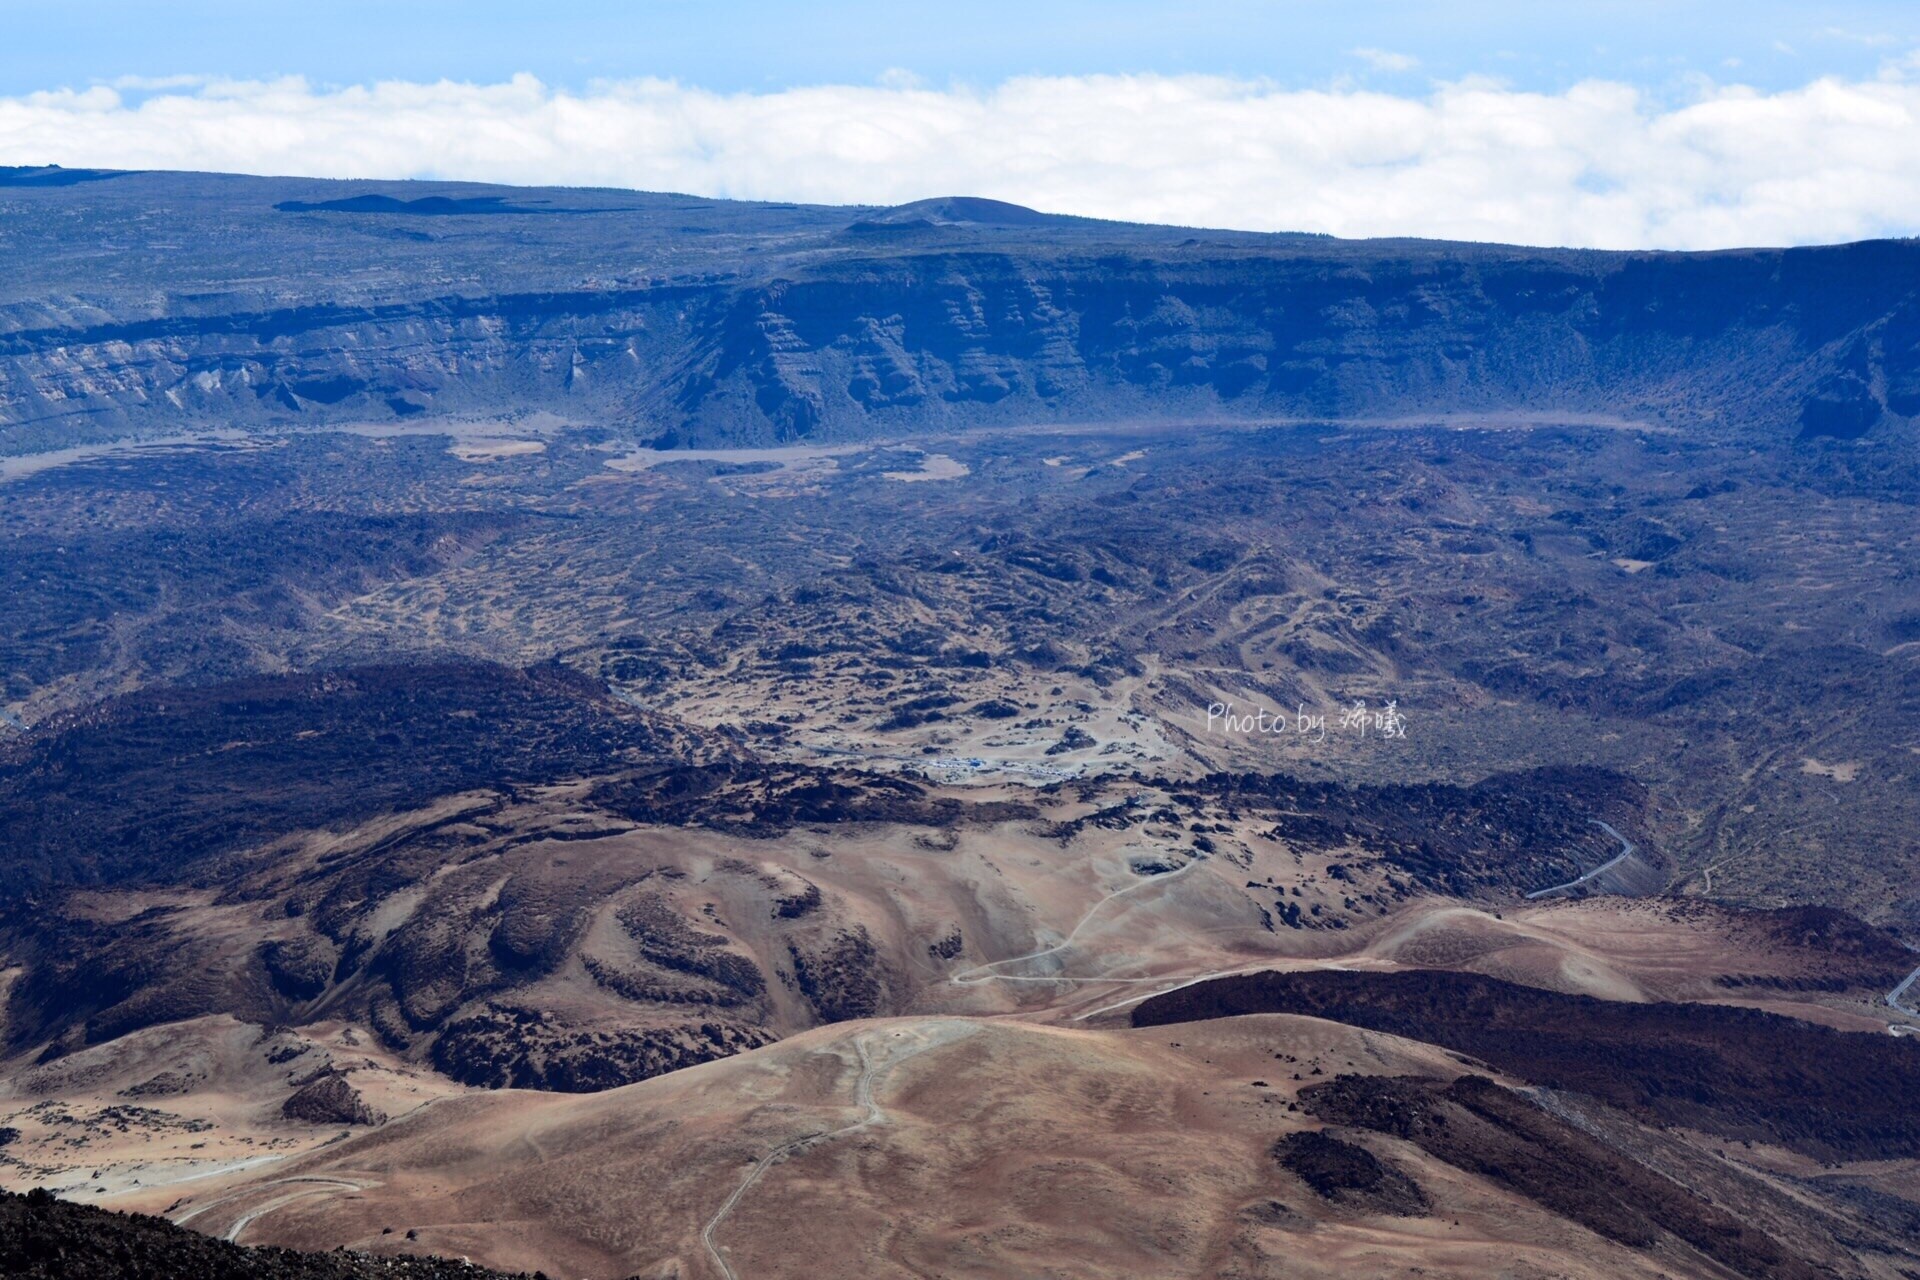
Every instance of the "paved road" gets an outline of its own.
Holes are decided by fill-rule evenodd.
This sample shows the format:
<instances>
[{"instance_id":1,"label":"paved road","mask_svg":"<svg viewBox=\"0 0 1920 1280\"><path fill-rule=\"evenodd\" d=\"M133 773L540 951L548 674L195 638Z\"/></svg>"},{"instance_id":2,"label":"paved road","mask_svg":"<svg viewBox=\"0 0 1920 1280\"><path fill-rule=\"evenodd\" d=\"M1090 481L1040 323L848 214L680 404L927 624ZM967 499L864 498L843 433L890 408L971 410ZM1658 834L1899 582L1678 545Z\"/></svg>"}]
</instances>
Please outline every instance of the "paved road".
<instances>
[{"instance_id":1,"label":"paved road","mask_svg":"<svg viewBox=\"0 0 1920 1280\"><path fill-rule=\"evenodd\" d=\"M1886 1003L1897 1011L1914 1016L1920 1016L1920 1010L1901 1003L1906 994L1920 979L1920 968L1916 968L1886 996Z\"/></svg>"},{"instance_id":2,"label":"paved road","mask_svg":"<svg viewBox=\"0 0 1920 1280\"><path fill-rule=\"evenodd\" d=\"M1578 888L1582 886L1617 866L1635 852L1635 846L1605 821L1589 820L1622 844L1621 852L1602 865L1566 883L1530 892L1525 895L1527 901Z\"/></svg>"}]
</instances>

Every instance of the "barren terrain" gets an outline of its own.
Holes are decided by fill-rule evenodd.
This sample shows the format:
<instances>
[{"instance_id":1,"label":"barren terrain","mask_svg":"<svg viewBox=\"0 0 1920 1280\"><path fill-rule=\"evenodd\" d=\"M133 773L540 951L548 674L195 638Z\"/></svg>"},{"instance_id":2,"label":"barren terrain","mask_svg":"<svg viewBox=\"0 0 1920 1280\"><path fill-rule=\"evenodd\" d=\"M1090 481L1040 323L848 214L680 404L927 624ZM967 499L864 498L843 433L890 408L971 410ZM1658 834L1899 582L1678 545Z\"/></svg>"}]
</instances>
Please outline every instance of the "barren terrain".
<instances>
[{"instance_id":1,"label":"barren terrain","mask_svg":"<svg viewBox=\"0 0 1920 1280\"><path fill-rule=\"evenodd\" d=\"M963 1276L1913 1277L1920 1218L1911 1100L1920 1064L1911 977L1920 963L1920 621L1911 246L1685 257L1212 235L1010 216L966 201L879 212L450 187L417 209L410 190L144 174L24 188L0 171L12 274L0 300L0 1185L162 1215L197 1235L8 1199L32 1239L251 1265L198 1240L421 1255L580 1277ZM198 255L139 254L189 223L204 231Z\"/></svg>"}]
</instances>

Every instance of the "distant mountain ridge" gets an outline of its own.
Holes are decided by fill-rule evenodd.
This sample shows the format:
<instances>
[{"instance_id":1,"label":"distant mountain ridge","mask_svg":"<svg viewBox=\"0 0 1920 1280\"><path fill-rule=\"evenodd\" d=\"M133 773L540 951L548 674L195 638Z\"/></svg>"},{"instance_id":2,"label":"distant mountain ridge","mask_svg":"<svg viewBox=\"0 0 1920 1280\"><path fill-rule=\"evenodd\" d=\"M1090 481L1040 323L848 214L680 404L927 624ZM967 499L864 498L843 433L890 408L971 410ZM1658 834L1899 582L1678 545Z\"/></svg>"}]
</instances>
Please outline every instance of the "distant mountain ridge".
<instances>
[{"instance_id":1,"label":"distant mountain ridge","mask_svg":"<svg viewBox=\"0 0 1920 1280\"><path fill-rule=\"evenodd\" d=\"M1088 221L1063 215L1048 214L1016 204L978 197L952 196L918 201L886 209L858 222L855 226L933 226L940 225L1034 226Z\"/></svg>"},{"instance_id":2,"label":"distant mountain ridge","mask_svg":"<svg viewBox=\"0 0 1920 1280\"><path fill-rule=\"evenodd\" d=\"M1054 216L983 198L945 197L884 210L739 203L627 192L232 177L9 169L0 284L0 453L209 426L286 428L431 415L541 411L614 426L662 444L741 445L1047 421L1397 417L1463 412L1607 413L1706 433L1849 438L1909 431L1920 412L1920 244L1904 241L1702 254L1624 253L1196 231Z\"/></svg>"}]
</instances>

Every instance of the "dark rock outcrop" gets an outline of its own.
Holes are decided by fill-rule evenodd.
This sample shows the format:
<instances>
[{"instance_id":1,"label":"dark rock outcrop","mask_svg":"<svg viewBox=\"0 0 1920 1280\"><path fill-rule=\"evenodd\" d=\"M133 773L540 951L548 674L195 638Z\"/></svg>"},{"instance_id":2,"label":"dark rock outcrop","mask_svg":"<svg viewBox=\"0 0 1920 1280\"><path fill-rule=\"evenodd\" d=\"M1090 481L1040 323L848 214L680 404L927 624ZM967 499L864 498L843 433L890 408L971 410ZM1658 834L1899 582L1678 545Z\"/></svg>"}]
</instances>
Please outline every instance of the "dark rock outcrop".
<instances>
[{"instance_id":1,"label":"dark rock outcrop","mask_svg":"<svg viewBox=\"0 0 1920 1280\"><path fill-rule=\"evenodd\" d=\"M1301 1178L1323 1199L1354 1210L1407 1217L1425 1216L1431 1208L1428 1196L1411 1178L1386 1163L1370 1151L1320 1130L1292 1132L1275 1143L1272 1153L1278 1163Z\"/></svg>"},{"instance_id":2,"label":"dark rock outcrop","mask_svg":"<svg viewBox=\"0 0 1920 1280\"><path fill-rule=\"evenodd\" d=\"M302 1086L282 1104L282 1112L287 1118L318 1125L376 1126L386 1122L386 1115L366 1102L345 1076L334 1071L325 1071Z\"/></svg>"},{"instance_id":3,"label":"dark rock outcrop","mask_svg":"<svg viewBox=\"0 0 1920 1280\"><path fill-rule=\"evenodd\" d=\"M1447 1047L1544 1087L1586 1094L1658 1125L1680 1125L1740 1140L1770 1141L1825 1159L1897 1158L1920 1145L1920 1119L1907 1101L1920 1089L1920 1044L1882 1034L1842 1032L1750 1008L1697 1004L1615 1002L1526 987L1474 974L1440 971L1373 973L1325 971L1257 974L1210 980L1146 1000L1133 1015L1134 1026L1152 1026L1255 1013L1305 1014Z\"/></svg>"},{"instance_id":4,"label":"dark rock outcrop","mask_svg":"<svg viewBox=\"0 0 1920 1280\"><path fill-rule=\"evenodd\" d=\"M881 1011L886 988L884 968L865 926L856 926L815 942L789 944L796 982L820 1019L827 1023L873 1016Z\"/></svg>"},{"instance_id":5,"label":"dark rock outcrop","mask_svg":"<svg viewBox=\"0 0 1920 1280\"><path fill-rule=\"evenodd\" d=\"M640 1028L584 1028L565 1025L546 1012L522 1008L496 1007L455 1020L441 1033L432 1050L433 1064L456 1081L481 1087L542 1089L558 1092L594 1092L617 1087L770 1043L774 1037L757 1027L714 1021Z\"/></svg>"}]
</instances>

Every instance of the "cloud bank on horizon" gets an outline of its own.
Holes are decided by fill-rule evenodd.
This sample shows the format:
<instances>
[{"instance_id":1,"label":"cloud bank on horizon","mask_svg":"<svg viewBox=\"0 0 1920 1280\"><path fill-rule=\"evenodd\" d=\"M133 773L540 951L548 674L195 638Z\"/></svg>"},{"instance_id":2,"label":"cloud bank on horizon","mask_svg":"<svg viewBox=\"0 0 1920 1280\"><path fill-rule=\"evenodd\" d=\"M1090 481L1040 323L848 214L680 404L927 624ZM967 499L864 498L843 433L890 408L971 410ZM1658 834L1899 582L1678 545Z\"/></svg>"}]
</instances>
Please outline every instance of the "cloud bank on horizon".
<instances>
[{"instance_id":1,"label":"cloud bank on horizon","mask_svg":"<svg viewBox=\"0 0 1920 1280\"><path fill-rule=\"evenodd\" d=\"M189 169L347 178L441 178L519 184L611 186L747 199L882 205L947 194L982 195L1064 213L1178 225L1623 248L1702 248L1839 241L1920 233L1920 80L1917 54L1868 79L1825 78L1776 92L1702 82L1687 102L1664 103L1623 82L1588 81L1556 93L1522 91L1480 79L1436 84L1418 97L1357 88L1297 89L1204 74L1016 77L989 88L929 88L901 75L871 86L834 85L726 95L659 79L605 84L583 91L554 90L528 75L497 84L391 82L323 89L303 81L207 82L186 77L0 98L0 164Z\"/></svg>"}]
</instances>

